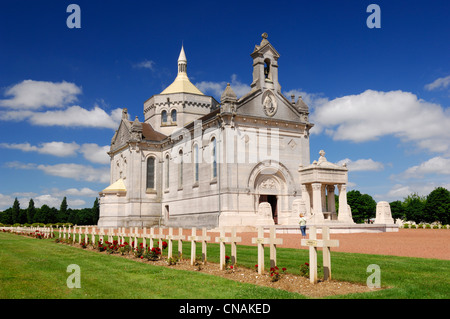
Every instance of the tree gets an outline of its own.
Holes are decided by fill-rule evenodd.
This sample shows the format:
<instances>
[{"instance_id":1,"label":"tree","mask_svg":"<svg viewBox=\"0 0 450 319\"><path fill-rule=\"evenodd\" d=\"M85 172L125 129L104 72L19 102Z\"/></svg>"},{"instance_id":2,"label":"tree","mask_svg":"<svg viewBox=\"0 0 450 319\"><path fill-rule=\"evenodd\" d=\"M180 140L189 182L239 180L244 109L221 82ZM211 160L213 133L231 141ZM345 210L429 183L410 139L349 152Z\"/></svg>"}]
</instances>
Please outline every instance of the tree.
<instances>
[{"instance_id":1,"label":"tree","mask_svg":"<svg viewBox=\"0 0 450 319\"><path fill-rule=\"evenodd\" d=\"M423 209L423 217L424 221L431 223L432 222L439 221L443 224L450 224L450 191L442 187L436 187L427 197L427 199Z\"/></svg>"},{"instance_id":2,"label":"tree","mask_svg":"<svg viewBox=\"0 0 450 319\"><path fill-rule=\"evenodd\" d=\"M11 225L12 223L12 209L11 207L0 213L0 223L8 225Z\"/></svg>"},{"instance_id":3,"label":"tree","mask_svg":"<svg viewBox=\"0 0 450 319\"><path fill-rule=\"evenodd\" d=\"M417 223L424 221L423 214L423 210L426 202L426 198L420 196L416 193L412 193L414 194L409 195L405 198L404 199L404 206L406 214L406 219L410 221L413 221Z\"/></svg>"},{"instance_id":4,"label":"tree","mask_svg":"<svg viewBox=\"0 0 450 319\"><path fill-rule=\"evenodd\" d=\"M356 223L360 223L375 216L376 210L376 203L371 196L366 194L362 194L356 190L352 190L347 193L347 201L348 205L350 205L352 212L353 219Z\"/></svg>"},{"instance_id":5,"label":"tree","mask_svg":"<svg viewBox=\"0 0 450 319\"><path fill-rule=\"evenodd\" d=\"M68 206L67 203L67 199L68 198L64 197L61 203L59 212L58 213L58 217L57 215L58 222L64 223L67 222L68 217L67 214L67 210Z\"/></svg>"},{"instance_id":6,"label":"tree","mask_svg":"<svg viewBox=\"0 0 450 319\"><path fill-rule=\"evenodd\" d=\"M391 210L392 218L395 220L399 218L403 220L406 218L406 212L403 203L400 201L399 200L389 203Z\"/></svg>"},{"instance_id":7,"label":"tree","mask_svg":"<svg viewBox=\"0 0 450 319\"><path fill-rule=\"evenodd\" d=\"M84 208L84 209L77 210L78 221L78 225L91 225L93 224L93 220L92 209L88 208Z\"/></svg>"},{"instance_id":8,"label":"tree","mask_svg":"<svg viewBox=\"0 0 450 319\"><path fill-rule=\"evenodd\" d=\"M17 198L16 197L12 208L12 224L19 223L20 208L20 204Z\"/></svg>"},{"instance_id":9,"label":"tree","mask_svg":"<svg viewBox=\"0 0 450 319\"><path fill-rule=\"evenodd\" d=\"M33 199L30 199L29 204L27 210L27 221L29 224L33 223L34 216L36 212L36 210Z\"/></svg>"},{"instance_id":10,"label":"tree","mask_svg":"<svg viewBox=\"0 0 450 319\"><path fill-rule=\"evenodd\" d=\"M94 204L92 210L92 217L93 225L97 225L99 219L100 211L99 201L97 197L94 202Z\"/></svg>"}]
</instances>

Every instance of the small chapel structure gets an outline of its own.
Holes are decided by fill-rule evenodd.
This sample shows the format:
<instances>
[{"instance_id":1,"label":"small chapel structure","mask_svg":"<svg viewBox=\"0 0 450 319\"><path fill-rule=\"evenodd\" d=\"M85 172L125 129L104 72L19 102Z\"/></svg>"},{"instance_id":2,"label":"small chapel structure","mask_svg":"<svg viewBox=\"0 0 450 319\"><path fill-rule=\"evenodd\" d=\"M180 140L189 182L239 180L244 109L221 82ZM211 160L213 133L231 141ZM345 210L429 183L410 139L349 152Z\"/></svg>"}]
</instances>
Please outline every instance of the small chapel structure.
<instances>
[{"instance_id":1,"label":"small chapel structure","mask_svg":"<svg viewBox=\"0 0 450 319\"><path fill-rule=\"evenodd\" d=\"M313 125L309 120L309 109L301 97L285 97L281 92L278 69L279 54L263 33L261 42L252 51L253 78L250 91L238 99L229 83L218 101L200 91L189 79L187 71L187 59L183 45L178 60L178 73L173 83L161 92L153 95L143 105L143 123L137 118L130 120L125 108L119 126L112 139L109 153L111 160L110 185L100 192L100 227L143 226L163 225L173 227L206 227L272 225L298 225L299 212L314 216L317 222L342 219L351 223L351 210L347 209L346 193L347 169L327 162L322 154L318 162L310 164L309 132ZM339 190L339 211L337 216L334 204L335 184ZM326 191L330 202L324 202Z\"/></svg>"}]
</instances>

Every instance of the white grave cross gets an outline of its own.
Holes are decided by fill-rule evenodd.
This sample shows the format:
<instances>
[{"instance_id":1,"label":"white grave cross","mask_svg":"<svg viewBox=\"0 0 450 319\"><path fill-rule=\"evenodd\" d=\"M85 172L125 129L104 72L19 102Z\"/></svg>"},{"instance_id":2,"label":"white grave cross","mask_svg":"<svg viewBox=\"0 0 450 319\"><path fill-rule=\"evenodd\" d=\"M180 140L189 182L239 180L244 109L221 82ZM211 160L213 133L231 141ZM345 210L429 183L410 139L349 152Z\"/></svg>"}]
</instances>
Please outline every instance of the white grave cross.
<instances>
[{"instance_id":1,"label":"white grave cross","mask_svg":"<svg viewBox=\"0 0 450 319\"><path fill-rule=\"evenodd\" d=\"M263 227L258 227L258 238L252 238L252 243L256 243L258 247L258 273L261 274L264 272L264 244L270 244L270 266L275 267L277 263L276 260L276 245L280 245L283 243L283 239L276 237L275 227L270 227L270 237L265 239L264 235L264 231Z\"/></svg>"},{"instance_id":2,"label":"white grave cross","mask_svg":"<svg viewBox=\"0 0 450 319\"><path fill-rule=\"evenodd\" d=\"M185 240L185 236L183 234L183 229L180 227L178 231L178 235L173 235L173 239L176 240L178 240L178 256L181 260L182 256L182 241Z\"/></svg>"},{"instance_id":3,"label":"white grave cross","mask_svg":"<svg viewBox=\"0 0 450 319\"><path fill-rule=\"evenodd\" d=\"M225 237L225 230L223 229L220 230L220 236L215 239L216 242L219 242L220 248L220 270L223 270L225 263L225 243L231 243L231 261L233 265L237 262L236 245L237 242L241 242L242 238L240 237L236 237L236 230L233 228L231 232L231 237Z\"/></svg>"},{"instance_id":4,"label":"white grave cross","mask_svg":"<svg viewBox=\"0 0 450 319\"><path fill-rule=\"evenodd\" d=\"M317 272L317 248L322 246L323 250L323 258L324 276L324 280L331 279L331 269L330 248L339 246L339 240L330 240L329 233L329 227L322 227L322 239L320 240L317 239L317 231L315 226L310 226L309 239L301 239L301 246L309 246L309 256L310 278L310 282L314 284L318 283Z\"/></svg>"},{"instance_id":5,"label":"white grave cross","mask_svg":"<svg viewBox=\"0 0 450 319\"><path fill-rule=\"evenodd\" d=\"M173 228L171 226L169 229L169 233L165 238L168 242L168 258L172 258L173 245L172 242L174 238L173 232Z\"/></svg>"}]
</instances>

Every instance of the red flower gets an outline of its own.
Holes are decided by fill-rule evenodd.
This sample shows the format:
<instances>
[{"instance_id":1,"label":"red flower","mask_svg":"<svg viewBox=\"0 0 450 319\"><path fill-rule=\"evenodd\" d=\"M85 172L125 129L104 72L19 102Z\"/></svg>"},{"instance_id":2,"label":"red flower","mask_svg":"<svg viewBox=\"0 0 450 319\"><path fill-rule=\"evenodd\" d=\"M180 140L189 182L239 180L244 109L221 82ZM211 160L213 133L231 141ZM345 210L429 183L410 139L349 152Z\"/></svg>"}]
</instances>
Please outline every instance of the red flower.
<instances>
[{"instance_id":1,"label":"red flower","mask_svg":"<svg viewBox=\"0 0 450 319\"><path fill-rule=\"evenodd\" d=\"M287 270L284 266L282 269L283 273L284 272Z\"/></svg>"},{"instance_id":2,"label":"red flower","mask_svg":"<svg viewBox=\"0 0 450 319\"><path fill-rule=\"evenodd\" d=\"M305 265L308 266L309 266L309 263L305 262Z\"/></svg>"},{"instance_id":3,"label":"red flower","mask_svg":"<svg viewBox=\"0 0 450 319\"><path fill-rule=\"evenodd\" d=\"M233 266L231 264L230 269L233 269Z\"/></svg>"}]
</instances>

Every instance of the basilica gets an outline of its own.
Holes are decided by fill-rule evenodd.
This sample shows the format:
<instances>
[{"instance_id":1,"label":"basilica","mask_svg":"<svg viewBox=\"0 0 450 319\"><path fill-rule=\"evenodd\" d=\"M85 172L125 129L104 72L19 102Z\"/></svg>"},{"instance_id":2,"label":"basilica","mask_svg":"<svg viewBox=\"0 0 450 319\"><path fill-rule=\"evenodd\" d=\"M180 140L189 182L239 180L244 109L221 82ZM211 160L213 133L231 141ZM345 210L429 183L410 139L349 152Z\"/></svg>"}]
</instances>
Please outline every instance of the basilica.
<instances>
[{"instance_id":1,"label":"basilica","mask_svg":"<svg viewBox=\"0 0 450 319\"><path fill-rule=\"evenodd\" d=\"M330 210L329 214L316 214L317 218L337 219L334 204L328 204L318 198L327 191L334 196L334 187L330 181L321 182L310 178L315 169L320 167L320 162L310 169L310 155L309 132L313 125L309 120L309 109L301 97L282 95L279 81L278 62L280 55L268 40L268 36L264 32L261 42L255 46L250 55L253 68L253 80L248 93L238 99L229 83L218 101L202 92L189 80L187 69L188 62L183 46L178 59L178 73L172 84L159 93L154 94L143 103L143 122L128 118L127 110L123 109L122 119L112 139L109 154L111 159L110 178L111 185L100 192L100 227L150 227L154 225L163 225L173 227L206 227L272 225L298 225L299 211L313 215L314 203L324 203L323 211ZM335 168L345 175L338 186L346 183L346 167ZM347 208L346 199L339 206L339 213ZM337 171L329 164L322 167Z\"/></svg>"}]
</instances>

